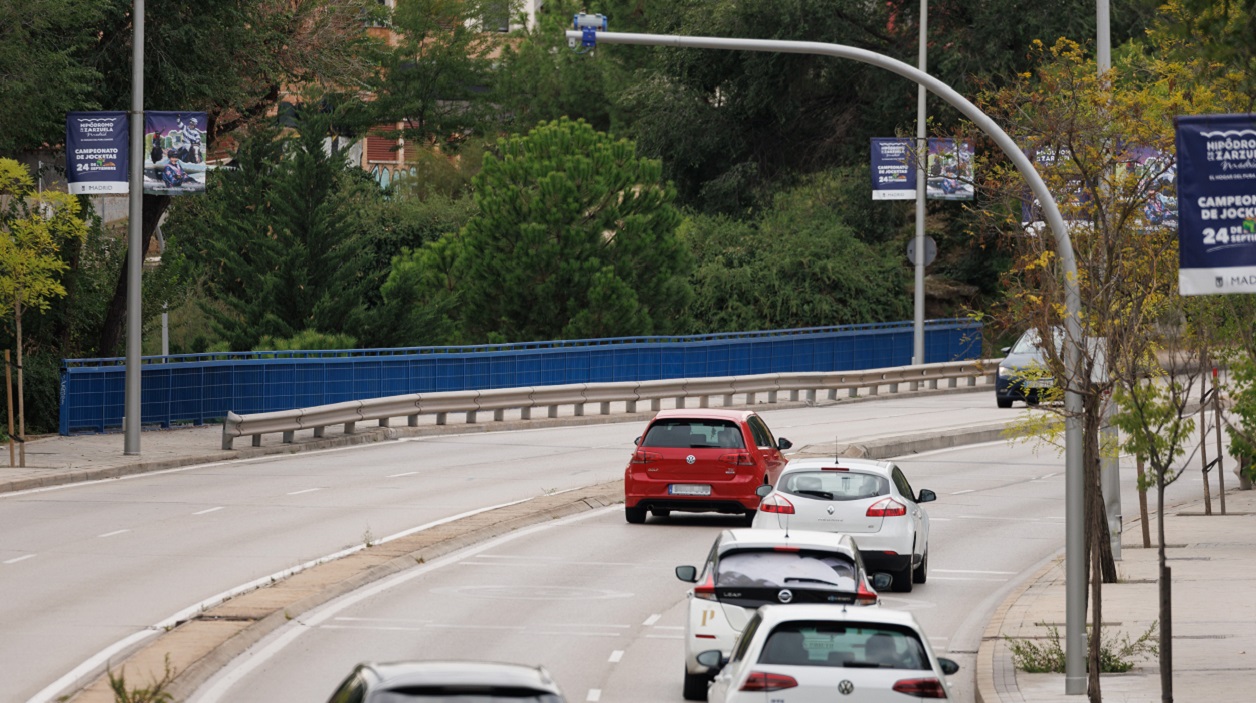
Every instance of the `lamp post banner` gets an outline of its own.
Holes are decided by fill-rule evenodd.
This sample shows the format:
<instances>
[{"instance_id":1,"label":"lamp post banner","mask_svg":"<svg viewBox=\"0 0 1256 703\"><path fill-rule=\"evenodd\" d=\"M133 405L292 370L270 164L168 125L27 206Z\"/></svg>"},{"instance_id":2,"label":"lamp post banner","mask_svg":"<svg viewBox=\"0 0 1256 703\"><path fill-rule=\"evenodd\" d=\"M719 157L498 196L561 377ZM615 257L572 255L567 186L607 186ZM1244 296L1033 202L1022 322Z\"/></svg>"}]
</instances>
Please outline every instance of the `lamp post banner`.
<instances>
[{"instance_id":1,"label":"lamp post banner","mask_svg":"<svg viewBox=\"0 0 1256 703\"><path fill-rule=\"evenodd\" d=\"M913 153L913 140L906 138L872 138L871 146L872 200L914 200L916 196L916 160Z\"/></svg>"},{"instance_id":2,"label":"lamp post banner","mask_svg":"<svg viewBox=\"0 0 1256 703\"><path fill-rule=\"evenodd\" d=\"M1182 295L1256 293L1256 114L1181 116L1176 119L1177 173L1179 216L1180 291Z\"/></svg>"},{"instance_id":3,"label":"lamp post banner","mask_svg":"<svg viewBox=\"0 0 1256 703\"><path fill-rule=\"evenodd\" d=\"M71 112L66 115L66 175L69 193L76 195L128 193L128 166L129 122L125 111Z\"/></svg>"},{"instance_id":4,"label":"lamp post banner","mask_svg":"<svg viewBox=\"0 0 1256 703\"><path fill-rule=\"evenodd\" d=\"M145 111L144 193L155 195L178 195L204 192L206 184L206 171L205 154L207 115L202 112Z\"/></svg>"},{"instance_id":5,"label":"lamp post banner","mask_svg":"<svg viewBox=\"0 0 1256 703\"><path fill-rule=\"evenodd\" d=\"M973 165L974 148L971 139L958 140L945 138L930 138L928 143L926 195L929 199L952 200L972 200L975 192Z\"/></svg>"}]
</instances>

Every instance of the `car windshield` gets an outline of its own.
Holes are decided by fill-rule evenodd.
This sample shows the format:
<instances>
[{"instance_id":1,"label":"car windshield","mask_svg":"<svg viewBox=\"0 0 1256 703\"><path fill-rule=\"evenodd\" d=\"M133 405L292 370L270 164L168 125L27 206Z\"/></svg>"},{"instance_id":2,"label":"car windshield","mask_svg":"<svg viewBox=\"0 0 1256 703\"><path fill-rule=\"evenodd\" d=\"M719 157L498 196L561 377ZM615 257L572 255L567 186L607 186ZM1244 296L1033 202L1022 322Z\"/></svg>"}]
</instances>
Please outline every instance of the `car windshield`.
<instances>
[{"instance_id":1,"label":"car windshield","mask_svg":"<svg viewBox=\"0 0 1256 703\"><path fill-rule=\"evenodd\" d=\"M557 695L525 688L496 688L487 690L483 687L478 687L472 691L452 691L447 687L418 687L414 688L376 692L370 698L368 703L562 703L562 699Z\"/></svg>"},{"instance_id":2,"label":"car windshield","mask_svg":"<svg viewBox=\"0 0 1256 703\"><path fill-rule=\"evenodd\" d=\"M836 501L857 500L889 494L889 483L886 478L872 474L852 471L818 471L798 471L786 473L778 482L777 490L787 493Z\"/></svg>"},{"instance_id":3,"label":"car windshield","mask_svg":"<svg viewBox=\"0 0 1256 703\"><path fill-rule=\"evenodd\" d=\"M820 621L798 621L781 623L769 634L759 658L760 663L785 665L928 670L930 666L919 636L909 628L873 623L840 623Z\"/></svg>"},{"instance_id":4,"label":"car windshield","mask_svg":"<svg viewBox=\"0 0 1256 703\"><path fill-rule=\"evenodd\" d=\"M789 551L740 551L727 554L718 561L715 583L716 588L768 588L797 587L851 591L856 590L856 568L854 562L844 555L815 550Z\"/></svg>"},{"instance_id":5,"label":"car windshield","mask_svg":"<svg viewBox=\"0 0 1256 703\"><path fill-rule=\"evenodd\" d=\"M669 448L720 448L745 449L742 432L736 423L728 420L671 418L657 421L650 428L641 443L641 447Z\"/></svg>"}]
</instances>

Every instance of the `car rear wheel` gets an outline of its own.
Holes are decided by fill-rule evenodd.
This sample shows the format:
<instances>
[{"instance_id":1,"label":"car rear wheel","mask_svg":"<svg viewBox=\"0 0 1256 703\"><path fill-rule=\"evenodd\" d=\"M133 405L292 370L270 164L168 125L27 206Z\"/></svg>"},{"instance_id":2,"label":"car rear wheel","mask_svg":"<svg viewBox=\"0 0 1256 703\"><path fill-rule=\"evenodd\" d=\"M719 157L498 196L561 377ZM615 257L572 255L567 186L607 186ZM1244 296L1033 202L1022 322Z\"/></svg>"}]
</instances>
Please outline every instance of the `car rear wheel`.
<instances>
[{"instance_id":1,"label":"car rear wheel","mask_svg":"<svg viewBox=\"0 0 1256 703\"><path fill-rule=\"evenodd\" d=\"M912 581L916 584L924 584L927 580L928 556L928 549L926 549L920 565L912 571Z\"/></svg>"},{"instance_id":2,"label":"car rear wheel","mask_svg":"<svg viewBox=\"0 0 1256 703\"><path fill-rule=\"evenodd\" d=\"M625 507L625 518L628 523L633 524L643 524L646 520L647 513L645 507Z\"/></svg>"},{"instance_id":3,"label":"car rear wheel","mask_svg":"<svg viewBox=\"0 0 1256 703\"><path fill-rule=\"evenodd\" d=\"M686 700L701 701L707 700L707 696L708 684L710 680L709 676L705 674L692 674L685 670L684 677L683 696Z\"/></svg>"},{"instance_id":4,"label":"car rear wheel","mask_svg":"<svg viewBox=\"0 0 1256 703\"><path fill-rule=\"evenodd\" d=\"M745 512L740 521L743 526L747 527L751 527L758 510L750 509Z\"/></svg>"},{"instance_id":5,"label":"car rear wheel","mask_svg":"<svg viewBox=\"0 0 1256 703\"><path fill-rule=\"evenodd\" d=\"M1011 408L1013 404L1013 400L1010 398L996 397L997 407L1004 409Z\"/></svg>"}]
</instances>

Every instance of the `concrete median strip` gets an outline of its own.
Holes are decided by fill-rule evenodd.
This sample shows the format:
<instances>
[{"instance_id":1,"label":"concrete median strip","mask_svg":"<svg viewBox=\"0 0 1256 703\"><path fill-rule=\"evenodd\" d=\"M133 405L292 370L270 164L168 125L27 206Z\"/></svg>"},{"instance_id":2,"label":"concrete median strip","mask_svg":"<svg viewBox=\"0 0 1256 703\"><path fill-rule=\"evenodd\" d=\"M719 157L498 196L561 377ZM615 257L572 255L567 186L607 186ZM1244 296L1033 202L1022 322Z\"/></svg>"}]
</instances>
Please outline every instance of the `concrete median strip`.
<instances>
[{"instance_id":1,"label":"concrete median strip","mask_svg":"<svg viewBox=\"0 0 1256 703\"><path fill-rule=\"evenodd\" d=\"M123 672L130 686L146 686L164 676L167 661L176 675L168 691L178 700L184 700L216 672L279 626L307 611L375 581L452 552L523 527L614 504L623 500L622 482L618 481L547 495L446 523L309 568L292 576L228 600L157 635L121 661L109 665L115 673ZM74 703L115 703L107 676L102 671L68 700Z\"/></svg>"}]
</instances>

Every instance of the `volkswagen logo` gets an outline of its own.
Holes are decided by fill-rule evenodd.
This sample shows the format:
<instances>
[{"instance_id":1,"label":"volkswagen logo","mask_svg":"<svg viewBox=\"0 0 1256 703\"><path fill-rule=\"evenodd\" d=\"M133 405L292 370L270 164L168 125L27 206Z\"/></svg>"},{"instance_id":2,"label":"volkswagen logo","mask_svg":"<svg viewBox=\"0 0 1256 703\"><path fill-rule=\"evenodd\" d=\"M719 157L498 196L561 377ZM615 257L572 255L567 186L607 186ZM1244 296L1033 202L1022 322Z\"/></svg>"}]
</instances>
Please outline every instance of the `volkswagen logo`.
<instances>
[{"instance_id":1,"label":"volkswagen logo","mask_svg":"<svg viewBox=\"0 0 1256 703\"><path fill-rule=\"evenodd\" d=\"M790 603L793 599L793 595L791 590L787 589L783 589L778 592L778 598L781 603Z\"/></svg>"},{"instance_id":2,"label":"volkswagen logo","mask_svg":"<svg viewBox=\"0 0 1256 703\"><path fill-rule=\"evenodd\" d=\"M691 465L695 463L697 458L693 455L688 455L685 460L687 464Z\"/></svg>"},{"instance_id":3,"label":"volkswagen logo","mask_svg":"<svg viewBox=\"0 0 1256 703\"><path fill-rule=\"evenodd\" d=\"M841 694L846 695L850 695L853 691L854 687L853 683L849 680L842 680L838 686L838 690Z\"/></svg>"}]
</instances>

